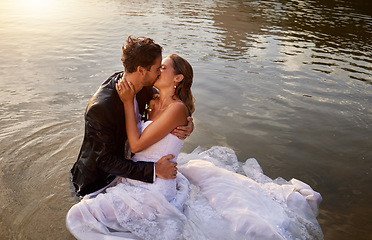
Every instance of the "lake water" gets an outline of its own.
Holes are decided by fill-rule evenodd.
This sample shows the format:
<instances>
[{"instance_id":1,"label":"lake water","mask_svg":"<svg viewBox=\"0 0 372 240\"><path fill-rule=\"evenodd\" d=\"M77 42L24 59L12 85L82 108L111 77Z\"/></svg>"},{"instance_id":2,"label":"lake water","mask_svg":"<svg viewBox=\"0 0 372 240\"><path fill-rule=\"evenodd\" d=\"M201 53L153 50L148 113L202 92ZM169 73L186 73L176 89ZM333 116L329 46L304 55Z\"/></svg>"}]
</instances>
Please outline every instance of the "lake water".
<instances>
[{"instance_id":1,"label":"lake water","mask_svg":"<svg viewBox=\"0 0 372 240\"><path fill-rule=\"evenodd\" d=\"M371 203L372 195L372 8L371 1L321 0L295 1L273 0L266 1L212 0L179 1L111 0L2 0L0 4L0 187L0 239L73 239L65 227L65 215L74 202L69 189L68 172L75 161L82 141L84 126L83 114L87 103L100 84L113 73L123 69L120 59L122 45L128 35L151 37L164 47L164 56L174 52L188 59L193 66L195 76L193 90L196 99L195 130L181 151L190 152L198 146L205 148L217 145L233 148L241 162L253 156L257 159L266 174L272 178L300 179L322 194L323 198L318 219L326 239L371 239L372 211Z\"/></svg>"}]
</instances>

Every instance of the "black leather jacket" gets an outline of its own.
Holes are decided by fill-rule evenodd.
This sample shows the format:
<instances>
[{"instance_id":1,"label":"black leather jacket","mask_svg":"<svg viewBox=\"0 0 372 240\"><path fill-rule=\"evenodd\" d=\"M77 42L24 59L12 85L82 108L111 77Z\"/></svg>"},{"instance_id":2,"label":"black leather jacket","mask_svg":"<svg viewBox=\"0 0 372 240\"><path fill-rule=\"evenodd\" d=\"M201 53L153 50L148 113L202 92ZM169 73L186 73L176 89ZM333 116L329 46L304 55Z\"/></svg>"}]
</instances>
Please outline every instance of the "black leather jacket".
<instances>
[{"instance_id":1,"label":"black leather jacket","mask_svg":"<svg viewBox=\"0 0 372 240\"><path fill-rule=\"evenodd\" d=\"M116 176L120 176L151 183L153 182L154 170L154 163L146 162L134 162L129 159L125 159L125 145L127 138L124 114L124 107L115 89L115 85L122 76L123 72L118 72L107 79L100 87L90 100L86 108L85 115L85 131L82 146L76 162L71 170L73 185L78 196L83 196L98 190L111 182ZM137 93L137 97L140 113L144 112L146 103L152 98L152 87L147 87Z\"/></svg>"}]
</instances>

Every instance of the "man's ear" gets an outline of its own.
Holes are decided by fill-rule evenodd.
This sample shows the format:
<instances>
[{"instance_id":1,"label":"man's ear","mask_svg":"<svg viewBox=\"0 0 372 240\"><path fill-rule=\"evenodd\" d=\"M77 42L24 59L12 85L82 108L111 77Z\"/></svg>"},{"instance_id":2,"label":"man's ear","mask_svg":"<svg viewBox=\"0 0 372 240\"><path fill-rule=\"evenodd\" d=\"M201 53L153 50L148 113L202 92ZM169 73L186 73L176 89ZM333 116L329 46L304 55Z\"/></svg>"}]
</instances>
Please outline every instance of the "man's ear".
<instances>
[{"instance_id":1,"label":"man's ear","mask_svg":"<svg viewBox=\"0 0 372 240\"><path fill-rule=\"evenodd\" d=\"M141 67L143 66L138 66L137 68L137 72L139 72L142 76L145 72L145 68Z\"/></svg>"}]
</instances>

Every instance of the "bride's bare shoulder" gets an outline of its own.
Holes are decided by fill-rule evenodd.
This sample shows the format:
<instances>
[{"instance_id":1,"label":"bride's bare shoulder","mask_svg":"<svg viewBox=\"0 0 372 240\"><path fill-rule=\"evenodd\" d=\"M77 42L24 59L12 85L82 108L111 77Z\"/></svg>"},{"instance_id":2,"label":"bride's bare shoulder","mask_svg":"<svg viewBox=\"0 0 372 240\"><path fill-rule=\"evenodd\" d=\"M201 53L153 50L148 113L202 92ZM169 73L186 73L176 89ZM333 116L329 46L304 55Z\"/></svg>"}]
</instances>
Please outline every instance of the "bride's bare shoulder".
<instances>
[{"instance_id":1,"label":"bride's bare shoulder","mask_svg":"<svg viewBox=\"0 0 372 240\"><path fill-rule=\"evenodd\" d=\"M186 116L187 118L188 114L188 110L187 107L182 101L178 100L168 105L167 110L174 112L178 114L182 114Z\"/></svg>"}]
</instances>

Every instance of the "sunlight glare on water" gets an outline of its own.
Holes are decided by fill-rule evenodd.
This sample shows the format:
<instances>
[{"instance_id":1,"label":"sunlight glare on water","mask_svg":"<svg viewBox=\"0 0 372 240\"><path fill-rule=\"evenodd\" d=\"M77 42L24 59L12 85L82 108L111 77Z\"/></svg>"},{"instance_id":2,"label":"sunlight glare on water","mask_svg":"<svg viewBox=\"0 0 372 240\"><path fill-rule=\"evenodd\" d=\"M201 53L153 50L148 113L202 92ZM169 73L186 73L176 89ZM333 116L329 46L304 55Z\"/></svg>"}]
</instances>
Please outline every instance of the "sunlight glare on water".
<instances>
[{"instance_id":1,"label":"sunlight glare on water","mask_svg":"<svg viewBox=\"0 0 372 240\"><path fill-rule=\"evenodd\" d=\"M19 16L25 20L32 21L32 20L41 19L48 20L48 21L52 20L54 16L61 14L60 9L62 1L52 0L16 0L12 1L5 1L0 4L4 6L8 9L6 13L8 15Z\"/></svg>"}]
</instances>

